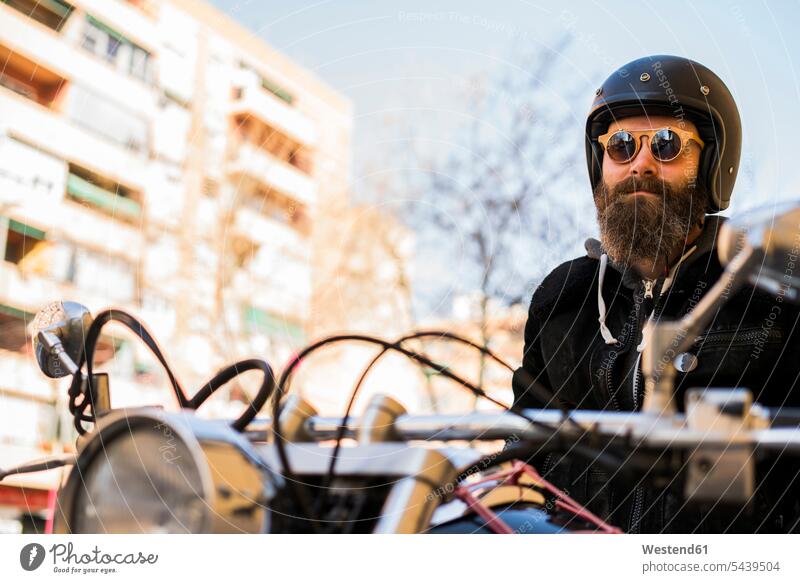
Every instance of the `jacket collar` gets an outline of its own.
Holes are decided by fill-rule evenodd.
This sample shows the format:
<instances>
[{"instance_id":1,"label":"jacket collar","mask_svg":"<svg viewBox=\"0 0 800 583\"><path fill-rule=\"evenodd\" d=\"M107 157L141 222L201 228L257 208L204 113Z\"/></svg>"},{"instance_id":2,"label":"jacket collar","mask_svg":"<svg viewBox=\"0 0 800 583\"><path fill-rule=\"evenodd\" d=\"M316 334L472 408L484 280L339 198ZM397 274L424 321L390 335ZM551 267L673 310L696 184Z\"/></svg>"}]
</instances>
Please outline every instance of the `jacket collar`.
<instances>
[{"instance_id":1,"label":"jacket collar","mask_svg":"<svg viewBox=\"0 0 800 583\"><path fill-rule=\"evenodd\" d=\"M721 226L727 219L726 217L706 215L704 229L692 245L695 249L681 264L682 269L687 267L709 253L715 251L717 237ZM607 265L620 274L623 284L630 289L636 288L642 281L641 276L629 267L615 262L609 256ZM594 238L587 238L584 244L588 257L599 260L605 252L600 241Z\"/></svg>"}]
</instances>

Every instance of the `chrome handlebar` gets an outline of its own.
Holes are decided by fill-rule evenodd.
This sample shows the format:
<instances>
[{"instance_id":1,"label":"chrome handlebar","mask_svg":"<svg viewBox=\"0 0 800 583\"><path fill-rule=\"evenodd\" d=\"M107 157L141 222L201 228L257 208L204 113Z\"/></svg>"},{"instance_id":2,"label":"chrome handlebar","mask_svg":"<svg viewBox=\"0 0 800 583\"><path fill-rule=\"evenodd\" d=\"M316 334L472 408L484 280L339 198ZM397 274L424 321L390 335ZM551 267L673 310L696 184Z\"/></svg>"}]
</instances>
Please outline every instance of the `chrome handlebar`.
<instances>
[{"instance_id":1,"label":"chrome handlebar","mask_svg":"<svg viewBox=\"0 0 800 583\"><path fill-rule=\"evenodd\" d=\"M528 419L572 436L578 435L582 430L610 438L625 438L633 446L682 449L700 446L724 446L730 444L748 446L765 451L774 450L800 454L800 408L768 408L752 402L749 391L738 389L689 390L687 412L666 416L655 416L647 413L580 410L569 412L569 419L558 409L527 409L522 412ZM364 434L374 435L370 441L486 441L515 439L544 444L553 438L553 432L510 412L478 412L444 415L410 415L390 398L378 395L370 403L362 416L350 418L343 436L363 442ZM306 402L296 397L288 403L282 415L283 436L290 442L317 442L335 439L342 423L342 417L318 416ZM265 441L271 438L271 419L256 418L245 433L252 441ZM383 412L383 417L375 420L375 410ZM375 437L376 428L382 435Z\"/></svg>"}]
</instances>

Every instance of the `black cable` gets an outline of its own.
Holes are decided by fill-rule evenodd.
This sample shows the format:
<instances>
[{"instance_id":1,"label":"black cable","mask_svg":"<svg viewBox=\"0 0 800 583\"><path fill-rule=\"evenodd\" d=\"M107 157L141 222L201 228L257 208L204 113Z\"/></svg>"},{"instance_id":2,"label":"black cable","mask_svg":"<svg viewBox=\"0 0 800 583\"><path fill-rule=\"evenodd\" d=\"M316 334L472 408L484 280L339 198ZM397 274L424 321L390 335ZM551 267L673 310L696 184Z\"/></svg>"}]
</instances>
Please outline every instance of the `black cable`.
<instances>
[{"instance_id":1,"label":"black cable","mask_svg":"<svg viewBox=\"0 0 800 583\"><path fill-rule=\"evenodd\" d=\"M303 488L298 487L298 481L291 467L281 433L280 423L281 401L286 392L291 375L305 356L326 345L346 341L360 341L379 345L388 350L396 350L415 360L435 369L441 369L441 374L467 387L475 394L492 399L481 390L418 353L404 349L381 339L365 335L349 334L328 337L314 343L303 349L285 368L276 387L275 396L273 400L273 431L276 448L290 492L302 513L311 523L315 531L319 532L318 522L319 518Z\"/></svg>"},{"instance_id":2,"label":"black cable","mask_svg":"<svg viewBox=\"0 0 800 583\"><path fill-rule=\"evenodd\" d=\"M94 415L86 415L85 411L94 401L94 393L91 384L94 352L103 326L112 320L120 323L132 331L150 350L165 370L177 399L180 407L196 410L218 389L240 374L250 370L261 370L265 376L256 395L239 418L231 423L232 428L242 432L266 403L275 388L275 379L273 371L266 361L259 359L247 359L229 366L216 374L192 398L188 399L155 340L142 323L133 316L121 310L112 309L99 313L86 333L85 348L77 364L79 371L85 361L87 369L87 382L86 393L83 392L81 373L74 375L69 393L70 397L69 408L74 417L75 427L82 436L86 432L81 422L96 422ZM83 399L79 404L77 400L80 395Z\"/></svg>"},{"instance_id":3,"label":"black cable","mask_svg":"<svg viewBox=\"0 0 800 583\"><path fill-rule=\"evenodd\" d=\"M351 411L358 393L367 375L382 357L388 352L389 348L383 348L380 353L375 356L362 373L352 392L341 423L337 429L336 442L327 473L322 485L323 491L318 503L318 507L323 507L327 497L327 490L334 477L335 467L350 417ZM433 336L462 343L476 349L494 360L513 374L516 370L488 348L466 338L449 332L433 330L435 331L421 331L404 336L395 341L394 345L400 345L408 341L426 337ZM546 395L548 401L556 397L551 393L540 383L531 377L528 384L535 388L538 396ZM573 419L568 410L562 412L568 420L581 432L585 432L584 428Z\"/></svg>"},{"instance_id":4,"label":"black cable","mask_svg":"<svg viewBox=\"0 0 800 583\"><path fill-rule=\"evenodd\" d=\"M465 387L478 397L482 397L504 409L521 416L533 425L556 433L557 429L529 418L513 407L509 407L491 397L482 390L422 355L374 337L362 335L342 335L326 338L304 349L285 369L278 384L274 385L274 377L267 363L255 360L245 361L227 368L219 373L190 400L186 396L154 339L139 321L122 310L108 310L97 315L87 333L85 347L78 364L79 370L85 360L87 367L87 393L80 404L76 403L76 398L82 394L81 374L74 375L70 391L70 409L75 417L75 425L81 435L85 433L81 421L94 422L94 416L85 415L85 410L93 401L93 392L91 384L94 351L102 327L110 321L115 320L126 326L144 342L165 369L181 408L197 408L218 388L245 370L261 369L265 374L265 380L255 399L241 417L234 422L234 427L243 430L255 416L274 390L276 394L273 404L273 431L280 460L291 491L301 510L310 521L314 530L319 530L313 509L303 489L297 487L297 482L291 467L280 430L280 406L287 382L293 371L305 356L327 344L345 341L361 341L381 345L385 351L395 350L422 364L439 370L440 374Z\"/></svg>"},{"instance_id":5,"label":"black cable","mask_svg":"<svg viewBox=\"0 0 800 583\"><path fill-rule=\"evenodd\" d=\"M264 379L255 397L248 405L245 411L230 426L241 433L255 417L265 404L275 388L275 379L272 369L266 361L259 359L248 359L236 363L227 367L218 373L210 380L189 400L188 408L196 409L212 395L216 390L244 372L251 370L261 370L264 374Z\"/></svg>"},{"instance_id":6,"label":"black cable","mask_svg":"<svg viewBox=\"0 0 800 583\"><path fill-rule=\"evenodd\" d=\"M172 387L181 408L188 408L189 401L178 380L174 375L156 341L142 323L133 316L121 310L111 309L99 313L94 320L87 333L85 343L85 349L81 360L85 359L87 367L87 375L91 384L94 351L102 328L112 320L125 326L140 338L161 364L167 374Z\"/></svg>"},{"instance_id":7,"label":"black cable","mask_svg":"<svg viewBox=\"0 0 800 583\"><path fill-rule=\"evenodd\" d=\"M69 391L69 408L74 418L74 425L79 434L84 435L86 431L81 422L96 422L94 415L86 415L85 411L94 402L94 393L92 385L92 372L94 352L102 329L107 323L113 320L125 326L141 339L158 360L167 374L176 397L181 408L186 408L189 402L177 379L172 372L156 341L138 320L126 312L115 309L102 311L97 315L87 331L84 341L84 348L77 363L79 371L85 361L87 369L87 381L86 394L84 394L82 385L83 375L79 374L74 375ZM83 394L83 399L81 403L77 403L77 398Z\"/></svg>"},{"instance_id":8,"label":"black cable","mask_svg":"<svg viewBox=\"0 0 800 583\"><path fill-rule=\"evenodd\" d=\"M74 454L62 457L32 462L28 462L22 465L6 470L0 470L0 481L11 475L40 472L73 464L75 460Z\"/></svg>"},{"instance_id":9,"label":"black cable","mask_svg":"<svg viewBox=\"0 0 800 583\"><path fill-rule=\"evenodd\" d=\"M475 395L483 398L505 410L524 419L534 426L547 431L562 441L564 437L557 428L527 417L519 407L506 405L487 394L480 388L456 375L444 367L432 361L425 356L372 336L353 334L344 334L325 338L303 349L285 368L276 387L273 403L273 432L277 451L289 489L305 518L309 520L315 530L320 531L317 523L319 519L303 488L298 487L298 482L291 468L280 428L281 403L288 380L303 358L312 352L328 344L347 341L357 341L375 344L391 350L397 351L431 368L438 369L443 376L463 386ZM602 456L604 452L595 452L595 456Z\"/></svg>"},{"instance_id":10,"label":"black cable","mask_svg":"<svg viewBox=\"0 0 800 583\"><path fill-rule=\"evenodd\" d=\"M327 490L334 477L335 468L341 448L341 444L345 434L355 400L366 377L379 360L388 352L390 348L384 347L372 360L363 371L360 377L351 393L342 421L337 429L335 446L327 472L322 484L323 491L318 503L318 507L323 507L327 497ZM408 341L428 337L442 338L464 344L474 348L485 354L513 373L514 368L486 347L478 344L464 337L449 332L432 330L433 331L420 331L401 337L394 342L392 346L399 346Z\"/></svg>"}]
</instances>

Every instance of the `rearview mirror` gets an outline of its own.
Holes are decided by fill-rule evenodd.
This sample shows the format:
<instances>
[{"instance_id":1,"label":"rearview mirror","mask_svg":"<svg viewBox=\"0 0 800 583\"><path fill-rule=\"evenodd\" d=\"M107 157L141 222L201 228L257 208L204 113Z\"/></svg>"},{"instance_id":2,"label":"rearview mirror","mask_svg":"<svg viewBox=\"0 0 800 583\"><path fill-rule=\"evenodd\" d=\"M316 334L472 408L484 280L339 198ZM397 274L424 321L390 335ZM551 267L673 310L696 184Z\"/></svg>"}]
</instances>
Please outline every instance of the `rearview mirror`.
<instances>
[{"instance_id":1,"label":"rearview mirror","mask_svg":"<svg viewBox=\"0 0 800 583\"><path fill-rule=\"evenodd\" d=\"M43 373L49 377L56 378L67 376L70 372L63 364L57 355L51 348L44 343L40 337L41 332L49 334L48 338L53 338L54 342L60 342L67 355L73 362L77 363L82 355L86 333L91 325L93 320L91 314L87 308L79 303L68 301L57 301L49 304L38 312L32 323L32 334L34 350L38 364Z\"/></svg>"},{"instance_id":2,"label":"rearview mirror","mask_svg":"<svg viewBox=\"0 0 800 583\"><path fill-rule=\"evenodd\" d=\"M751 264L747 280L754 285L771 293L784 295L789 301L797 301L800 297L800 227L800 201L790 201L749 211L729 220L723 224L718 239L718 250L721 263L726 266L746 247L757 250L760 260Z\"/></svg>"}]
</instances>

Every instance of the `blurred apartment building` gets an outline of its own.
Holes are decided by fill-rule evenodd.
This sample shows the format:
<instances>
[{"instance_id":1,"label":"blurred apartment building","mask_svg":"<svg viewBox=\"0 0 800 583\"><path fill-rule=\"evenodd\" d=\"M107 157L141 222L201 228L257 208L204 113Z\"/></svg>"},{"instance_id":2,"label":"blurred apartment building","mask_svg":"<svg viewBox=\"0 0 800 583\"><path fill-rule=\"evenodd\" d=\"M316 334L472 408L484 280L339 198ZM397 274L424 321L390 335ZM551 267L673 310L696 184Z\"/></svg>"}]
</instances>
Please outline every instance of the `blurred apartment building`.
<instances>
[{"instance_id":1,"label":"blurred apartment building","mask_svg":"<svg viewBox=\"0 0 800 583\"><path fill-rule=\"evenodd\" d=\"M280 366L301 345L309 331L315 285L313 263L316 249L327 245L314 234L321 202L344 197L349 183L352 113L348 101L213 8L197 0L0 0L0 256L0 468L26 461L71 441L71 419L64 414L64 381L50 381L40 373L30 352L30 322L37 310L55 299L75 299L95 311L113 305L139 315L161 344L185 387L196 387L226 362L251 355L263 355ZM159 371L134 341L111 335L103 346L117 375L112 377L112 396L132 405L171 398L156 382ZM57 477L44 472L0 484L0 519L41 511Z\"/></svg>"}]
</instances>

